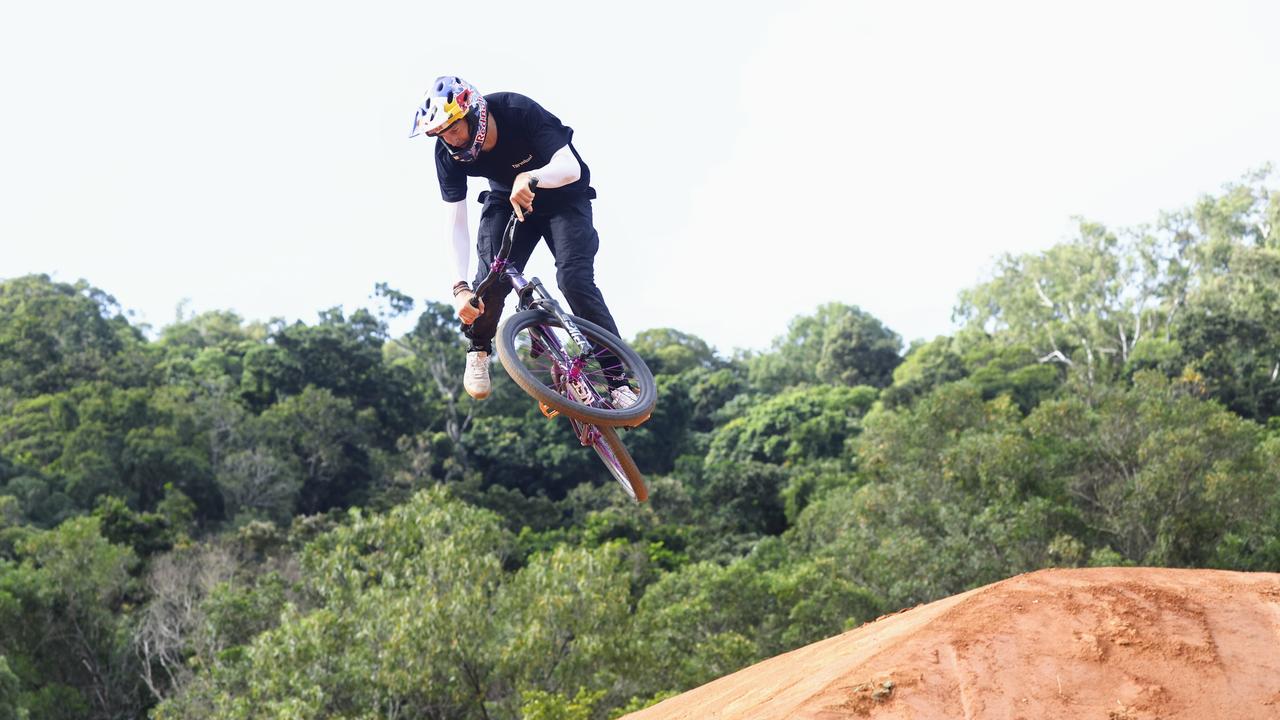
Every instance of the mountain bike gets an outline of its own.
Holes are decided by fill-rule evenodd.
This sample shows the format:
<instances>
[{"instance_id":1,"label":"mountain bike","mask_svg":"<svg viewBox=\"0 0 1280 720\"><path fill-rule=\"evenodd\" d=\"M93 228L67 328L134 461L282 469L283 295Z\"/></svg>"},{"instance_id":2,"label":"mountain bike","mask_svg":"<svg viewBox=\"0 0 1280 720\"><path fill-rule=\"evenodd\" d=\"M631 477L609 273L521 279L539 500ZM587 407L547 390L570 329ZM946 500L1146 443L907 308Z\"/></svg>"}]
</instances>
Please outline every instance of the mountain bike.
<instances>
[{"instance_id":1,"label":"mountain bike","mask_svg":"<svg viewBox=\"0 0 1280 720\"><path fill-rule=\"evenodd\" d=\"M518 294L517 312L501 322L494 340L500 362L513 381L534 398L547 418L565 415L582 445L593 448L609 471L634 501L644 501L648 494L642 475L614 428L639 426L649 418L658 399L654 377L638 354L612 332L581 318L565 313L536 277L528 279L508 260L519 220L513 213L504 230L501 247L491 263L489 273L476 288L471 303L478 308L478 298L495 282L509 282ZM616 407L611 397L611 389L625 383L633 385L638 401L629 407Z\"/></svg>"}]
</instances>

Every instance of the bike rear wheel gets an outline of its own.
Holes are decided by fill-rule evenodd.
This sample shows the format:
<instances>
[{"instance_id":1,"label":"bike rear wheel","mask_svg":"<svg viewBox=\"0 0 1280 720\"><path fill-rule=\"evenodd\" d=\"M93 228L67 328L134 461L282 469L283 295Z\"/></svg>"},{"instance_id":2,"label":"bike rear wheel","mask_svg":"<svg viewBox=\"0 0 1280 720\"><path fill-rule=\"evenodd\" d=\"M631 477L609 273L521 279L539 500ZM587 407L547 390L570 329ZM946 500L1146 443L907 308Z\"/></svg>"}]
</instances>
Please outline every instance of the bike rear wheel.
<instances>
[{"instance_id":1,"label":"bike rear wheel","mask_svg":"<svg viewBox=\"0 0 1280 720\"><path fill-rule=\"evenodd\" d=\"M657 397L656 384L651 373L639 355L614 334L584 319L569 315L570 322L580 330L594 348L588 356L575 351L576 344L555 315L541 310L525 310L505 319L495 338L496 348L504 369L520 387L540 402L574 419L599 426L603 430L613 426L636 426L646 421L652 413ZM625 377L636 391L637 402L628 408L615 408L610 393L611 387Z\"/></svg>"}]
</instances>

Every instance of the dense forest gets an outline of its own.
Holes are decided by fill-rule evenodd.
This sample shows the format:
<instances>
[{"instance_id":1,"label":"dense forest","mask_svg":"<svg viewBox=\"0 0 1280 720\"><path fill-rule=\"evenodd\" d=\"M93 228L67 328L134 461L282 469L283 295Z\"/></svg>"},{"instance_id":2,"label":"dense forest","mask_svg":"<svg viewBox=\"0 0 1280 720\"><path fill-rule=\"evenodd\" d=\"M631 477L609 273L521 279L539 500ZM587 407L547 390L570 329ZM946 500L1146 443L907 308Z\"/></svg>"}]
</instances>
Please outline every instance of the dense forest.
<instances>
[{"instance_id":1,"label":"dense forest","mask_svg":"<svg viewBox=\"0 0 1280 720\"><path fill-rule=\"evenodd\" d=\"M588 720L616 717L759 660L909 607L1037 568L1133 564L1280 571L1280 198L1264 169L1142 227L1113 228L1082 221L1072 239L1039 253L999 258L990 277L957 298L955 334L911 344L859 307L832 303L794 319L767 351L723 357L698 338L670 328L644 330L632 339L659 380L660 404L649 423L623 435L652 486L651 502L633 505L561 420L550 420L498 369L492 398L476 404L460 388L465 354L449 307L379 285L365 310L326 309L314 323L249 322L227 311L187 316L155 332L135 326L110 295L85 281L70 284L34 274L0 281L0 718L375 718ZM394 338L389 321L417 316L413 331Z\"/></svg>"}]
</instances>

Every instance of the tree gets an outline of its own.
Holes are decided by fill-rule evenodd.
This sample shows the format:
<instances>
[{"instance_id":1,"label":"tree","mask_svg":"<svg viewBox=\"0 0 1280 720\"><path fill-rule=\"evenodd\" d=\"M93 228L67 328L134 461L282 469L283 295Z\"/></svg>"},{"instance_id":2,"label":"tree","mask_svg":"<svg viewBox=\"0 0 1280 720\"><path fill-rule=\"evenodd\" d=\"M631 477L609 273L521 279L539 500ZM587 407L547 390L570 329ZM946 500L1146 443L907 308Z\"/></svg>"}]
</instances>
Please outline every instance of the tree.
<instances>
[{"instance_id":1,"label":"tree","mask_svg":"<svg viewBox=\"0 0 1280 720\"><path fill-rule=\"evenodd\" d=\"M367 445L371 418L357 411L353 403L326 389L309 386L298 395L285 398L262 413L260 423L262 437L270 443L271 452L259 451L237 456L236 464L228 464L228 477L223 488L251 494L268 509L287 496L300 474L301 481L297 508L307 514L355 504L370 489L371 479ZM289 465L297 462L297 471Z\"/></svg>"},{"instance_id":2,"label":"tree","mask_svg":"<svg viewBox=\"0 0 1280 720\"><path fill-rule=\"evenodd\" d=\"M257 636L243 652L218 660L191 688L201 696L168 698L158 709L157 718L183 717L188 711L228 718L291 717L403 717L416 709L433 708L434 717L478 717L497 658L492 608L496 589L502 578L502 552L509 542L493 514L467 507L438 489L420 494L386 514L369 516L351 510L347 524L315 538L302 555L306 586L318 605L311 610L287 606L277 627Z\"/></svg>"},{"instance_id":3,"label":"tree","mask_svg":"<svg viewBox=\"0 0 1280 720\"><path fill-rule=\"evenodd\" d=\"M1076 500L1097 544L1106 544L1134 563L1167 566L1201 566L1210 559L1225 533L1266 516L1273 507L1260 454L1261 428L1195 396L1183 382L1171 382L1157 373L1146 371L1136 374L1132 387L1100 389L1095 397L1069 398L1045 403L1028 417L1027 424L1034 438L1049 449L1047 474L1062 481Z\"/></svg>"},{"instance_id":4,"label":"tree","mask_svg":"<svg viewBox=\"0 0 1280 720\"><path fill-rule=\"evenodd\" d=\"M562 546L535 556L499 589L497 617L502 619L504 640L496 674L526 695L533 691L568 694L586 688L605 690L614 688L628 672L632 660L625 651L625 641L630 625L630 588L621 548L609 544L592 549L578 549ZM615 703L627 699L615 696Z\"/></svg>"},{"instance_id":5,"label":"tree","mask_svg":"<svg viewBox=\"0 0 1280 720\"><path fill-rule=\"evenodd\" d=\"M459 369L464 367L466 351L458 330L453 308L445 303L428 302L420 314L414 331L387 344L387 356L390 363L407 368L424 394L436 396L442 405L443 430L451 442L454 462L454 475L460 474L468 468L468 457L463 439L476 413L476 404L465 398Z\"/></svg>"},{"instance_id":6,"label":"tree","mask_svg":"<svg viewBox=\"0 0 1280 720\"><path fill-rule=\"evenodd\" d=\"M53 525L75 509L91 511L100 496L109 495L123 499L132 509L153 510L164 498L169 484L195 500L207 516L216 513L212 479L203 440L181 388L120 388L104 382L84 383L59 394L39 396L17 403L11 416L0 420L0 451L17 460L24 471L21 477L10 481L10 494L20 496L30 519Z\"/></svg>"},{"instance_id":7,"label":"tree","mask_svg":"<svg viewBox=\"0 0 1280 720\"><path fill-rule=\"evenodd\" d=\"M306 582L318 605L313 610L287 607L278 626L257 636L243 654L218 660L203 676L209 683L191 685L207 706L181 696L167 699L156 712L158 718L182 717L189 709L223 717L357 717L514 718L525 700L586 687L598 694L622 674L621 638L626 632L630 593L620 554L610 546L581 551L564 547L532 558L514 574L503 567L512 542L494 514L467 506L437 487L384 514L368 516L352 510L346 525L316 538L302 555Z\"/></svg>"},{"instance_id":8,"label":"tree","mask_svg":"<svg viewBox=\"0 0 1280 720\"><path fill-rule=\"evenodd\" d=\"M710 463L726 460L763 462L777 464L793 464L825 458L841 457L844 453L845 442L861 431L860 419L876 400L878 393L871 387L841 387L820 386L795 389L766 400L748 409L743 415L724 424L713 433L707 458Z\"/></svg>"},{"instance_id":9,"label":"tree","mask_svg":"<svg viewBox=\"0 0 1280 720\"><path fill-rule=\"evenodd\" d=\"M283 522L293 515L303 483L302 465L295 457L266 445L259 445L233 453L225 458L217 476L217 483L229 515L244 519L260 517Z\"/></svg>"},{"instance_id":10,"label":"tree","mask_svg":"<svg viewBox=\"0 0 1280 720\"><path fill-rule=\"evenodd\" d=\"M770 352L749 359L751 386L767 393L775 393L791 386L821 382L882 387L889 383L893 369L900 361L901 338L868 313L855 306L829 303L820 307L813 316L801 316L792 320L786 335L776 339Z\"/></svg>"},{"instance_id":11,"label":"tree","mask_svg":"<svg viewBox=\"0 0 1280 720\"><path fill-rule=\"evenodd\" d=\"M131 570L137 561L130 549L113 545L100 536L98 519L85 517L71 519L53 530L34 532L17 544L17 562L0 561L0 645L13 654L22 690L19 696L33 718L107 718L134 716L142 707L137 663L129 645L129 618L125 613L133 592Z\"/></svg>"},{"instance_id":12,"label":"tree","mask_svg":"<svg viewBox=\"0 0 1280 720\"><path fill-rule=\"evenodd\" d=\"M1136 359L1176 376L1184 367L1173 368L1176 358L1207 378L1213 391L1242 412L1265 419L1274 409L1280 377L1280 348L1270 320L1278 306L1274 289L1278 272L1280 193L1267 188L1268 166L1224 187L1222 195L1202 197L1193 208L1162 215L1154 227L1145 226L1114 232L1097 223L1081 222L1076 239L1038 254L1001 258L994 279L962 294L956 315L966 320L970 330L985 330L1007 342L1028 346L1044 361L1079 367L1091 383L1099 371L1113 372Z\"/></svg>"},{"instance_id":13,"label":"tree","mask_svg":"<svg viewBox=\"0 0 1280 720\"><path fill-rule=\"evenodd\" d=\"M882 388L889 384L894 370L900 362L901 338L869 314L855 307L840 316L826 328L823 339L822 351L815 370L819 381L852 387L861 385Z\"/></svg>"},{"instance_id":14,"label":"tree","mask_svg":"<svg viewBox=\"0 0 1280 720\"><path fill-rule=\"evenodd\" d=\"M62 392L80 383L96 380L117 380L129 385L140 380L138 371L144 364L141 359L126 356L140 354L141 334L129 325L114 298L83 281L73 284L54 282L46 275L29 275L0 282L0 387L10 388L18 399Z\"/></svg>"},{"instance_id":15,"label":"tree","mask_svg":"<svg viewBox=\"0 0 1280 720\"><path fill-rule=\"evenodd\" d=\"M17 677L11 670L7 659L4 655L0 655L0 720L28 720L29 712L21 703L19 699L20 683Z\"/></svg>"},{"instance_id":16,"label":"tree","mask_svg":"<svg viewBox=\"0 0 1280 720\"><path fill-rule=\"evenodd\" d=\"M262 411L275 402L302 394L308 386L321 389L347 401L357 410L372 410L378 422L369 429L377 433L374 439L389 450L400 436L417 432L426 424L417 407L409 374L383 361L382 348L387 339L385 324L367 310L359 309L347 317L339 307L320 312L319 322L312 327L300 322L274 328L266 344L253 347L244 356L240 390L252 409Z\"/></svg>"},{"instance_id":17,"label":"tree","mask_svg":"<svg viewBox=\"0 0 1280 720\"><path fill-rule=\"evenodd\" d=\"M1081 530L1059 481L1043 472L1041 455L1021 427L1022 415L1007 395L984 401L980 387L967 380L942 385L907 408L872 410L863 421L864 429L856 440L858 481L833 488L806 505L786 537L799 556L835 559L843 577L855 586L869 590L890 609L925 602L1053 563L1049 548L1059 535L1079 535Z\"/></svg>"},{"instance_id":18,"label":"tree","mask_svg":"<svg viewBox=\"0 0 1280 720\"><path fill-rule=\"evenodd\" d=\"M929 342L913 344L900 365L894 369L892 383L884 389L880 399L891 408L908 404L942 384L964 378L969 373L956 339L948 336L941 336Z\"/></svg>"},{"instance_id":19,"label":"tree","mask_svg":"<svg viewBox=\"0 0 1280 720\"><path fill-rule=\"evenodd\" d=\"M1280 281L1280 251L1238 249L1233 262L1234 272L1221 284L1236 287L1207 287L1190 297L1185 316L1176 334L1177 346L1189 370L1202 378L1210 394L1241 415L1262 422L1280 414L1280 330L1274 320L1280 312L1280 294L1274 289Z\"/></svg>"},{"instance_id":20,"label":"tree","mask_svg":"<svg viewBox=\"0 0 1280 720\"><path fill-rule=\"evenodd\" d=\"M215 545L193 549L183 549L160 556L151 565L145 578L149 597L133 639L137 653L141 660L141 676L153 697L160 701L190 681L192 657L204 664L215 662L217 653L227 646L209 633L210 617L203 603L216 588L232 578L236 564L228 551Z\"/></svg>"},{"instance_id":21,"label":"tree","mask_svg":"<svg viewBox=\"0 0 1280 720\"><path fill-rule=\"evenodd\" d=\"M1123 239L1100 224L1080 221L1077 238L1041 253L1018 256L1007 255L999 259L995 279L963 293L956 313L971 328L985 330L1009 342L1030 346L1043 362L1080 363L1090 379L1099 368L1126 362L1135 344L1146 335L1160 332L1172 314L1159 306L1159 298L1153 296L1164 275L1176 272L1177 258L1159 262L1154 254L1138 252L1139 239Z\"/></svg>"},{"instance_id":22,"label":"tree","mask_svg":"<svg viewBox=\"0 0 1280 720\"><path fill-rule=\"evenodd\" d=\"M654 375L675 375L696 368L714 369L718 363L715 351L703 340L693 335L670 328L655 328L640 332L631 344L633 349L643 358Z\"/></svg>"},{"instance_id":23,"label":"tree","mask_svg":"<svg viewBox=\"0 0 1280 720\"><path fill-rule=\"evenodd\" d=\"M882 604L873 595L842 577L832 559L812 561L789 555L784 544L776 539L760 542L749 555L724 566L706 562L690 565L664 576L648 589L636 608L636 626L644 631L631 636L632 685L628 688L633 695L650 696L663 691L688 689L732 672L748 664L835 634L880 615Z\"/></svg>"},{"instance_id":24,"label":"tree","mask_svg":"<svg viewBox=\"0 0 1280 720\"><path fill-rule=\"evenodd\" d=\"M692 489L693 501L706 512L707 524L716 535L734 534L753 536L760 534L774 535L782 532L787 527L781 490L787 485L788 475L786 470L775 465L749 461L709 461Z\"/></svg>"}]
</instances>

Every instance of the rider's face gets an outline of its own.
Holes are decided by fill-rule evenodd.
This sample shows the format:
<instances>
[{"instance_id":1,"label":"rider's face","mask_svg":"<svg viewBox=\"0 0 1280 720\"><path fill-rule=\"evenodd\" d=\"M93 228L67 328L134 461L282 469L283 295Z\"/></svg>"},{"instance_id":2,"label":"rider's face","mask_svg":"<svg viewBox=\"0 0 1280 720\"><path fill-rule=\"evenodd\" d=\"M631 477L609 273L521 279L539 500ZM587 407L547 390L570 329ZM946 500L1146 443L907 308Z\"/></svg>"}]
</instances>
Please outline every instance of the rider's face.
<instances>
[{"instance_id":1,"label":"rider's face","mask_svg":"<svg viewBox=\"0 0 1280 720\"><path fill-rule=\"evenodd\" d=\"M438 135L451 147L457 149L463 148L467 144L470 139L469 126L466 118L460 118Z\"/></svg>"}]
</instances>

